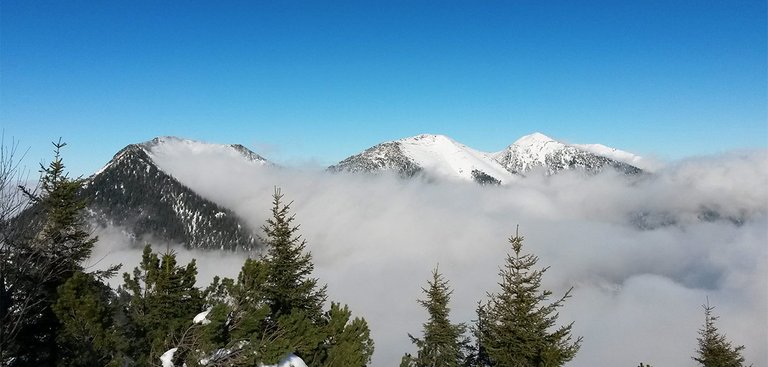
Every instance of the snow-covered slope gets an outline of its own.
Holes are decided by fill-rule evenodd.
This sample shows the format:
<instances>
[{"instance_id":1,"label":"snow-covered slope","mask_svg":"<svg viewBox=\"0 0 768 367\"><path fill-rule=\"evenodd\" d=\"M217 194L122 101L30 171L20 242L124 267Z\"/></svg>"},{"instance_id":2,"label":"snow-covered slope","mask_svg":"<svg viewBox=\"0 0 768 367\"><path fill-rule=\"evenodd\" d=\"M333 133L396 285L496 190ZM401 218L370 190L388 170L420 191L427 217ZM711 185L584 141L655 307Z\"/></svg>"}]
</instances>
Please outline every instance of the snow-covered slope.
<instances>
[{"instance_id":1,"label":"snow-covered slope","mask_svg":"<svg viewBox=\"0 0 768 367\"><path fill-rule=\"evenodd\" d=\"M550 138L540 133L534 133L522 137L504 150L500 152L493 154L494 159L503 165L509 171L515 173L522 173L531 170L536 167L546 166L548 157L564 149L565 145Z\"/></svg>"},{"instance_id":2,"label":"snow-covered slope","mask_svg":"<svg viewBox=\"0 0 768 367\"><path fill-rule=\"evenodd\" d=\"M474 181L485 183L501 183L510 181L514 177L487 153L481 152L468 147L442 135L433 135L424 134L416 136L379 144L360 153L350 157L328 168L332 171L364 172L387 171L394 171L404 176L412 176L418 174Z\"/></svg>"},{"instance_id":3,"label":"snow-covered slope","mask_svg":"<svg viewBox=\"0 0 768 367\"><path fill-rule=\"evenodd\" d=\"M442 135L423 135L382 143L350 157L329 168L330 171L365 172L394 171L406 177L418 174L467 180L473 180L483 183L506 183L533 170L540 170L549 175L563 170L580 169L590 173L597 173L609 167L628 174L636 174L642 171L633 164L642 159L632 154L598 144L582 145L572 145L557 141L540 133L534 133L522 137L500 152L494 153L486 153L468 147Z\"/></svg>"},{"instance_id":4,"label":"snow-covered slope","mask_svg":"<svg viewBox=\"0 0 768 367\"><path fill-rule=\"evenodd\" d=\"M512 173L523 174L536 169L541 169L547 174L553 174L563 170L578 169L591 173L596 173L608 168L612 168L627 174L636 174L642 172L639 168L623 161L627 159L641 159L631 154L598 144L586 145L572 145L557 141L541 133L534 133L522 137L503 150L492 155L505 169Z\"/></svg>"},{"instance_id":5,"label":"snow-covered slope","mask_svg":"<svg viewBox=\"0 0 768 367\"><path fill-rule=\"evenodd\" d=\"M645 170L647 165L642 157L632 153L613 148L600 144L573 144L573 146L591 153L608 158L634 166Z\"/></svg>"},{"instance_id":6,"label":"snow-covered slope","mask_svg":"<svg viewBox=\"0 0 768 367\"><path fill-rule=\"evenodd\" d=\"M508 181L512 176L487 153L481 152L468 147L442 135L425 135L427 134L399 140L401 148L406 156L412 159L414 163L425 169L442 176L453 176L468 180L476 180L477 171L484 173L503 182Z\"/></svg>"}]
</instances>

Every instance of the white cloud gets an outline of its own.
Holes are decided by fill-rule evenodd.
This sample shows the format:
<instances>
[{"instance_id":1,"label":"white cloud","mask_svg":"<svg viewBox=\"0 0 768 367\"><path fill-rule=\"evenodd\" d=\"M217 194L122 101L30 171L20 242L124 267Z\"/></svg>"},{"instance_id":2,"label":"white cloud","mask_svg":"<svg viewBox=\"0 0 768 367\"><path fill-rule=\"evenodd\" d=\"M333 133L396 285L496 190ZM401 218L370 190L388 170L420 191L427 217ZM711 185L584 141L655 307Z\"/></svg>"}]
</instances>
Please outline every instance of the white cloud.
<instances>
[{"instance_id":1,"label":"white cloud","mask_svg":"<svg viewBox=\"0 0 768 367\"><path fill-rule=\"evenodd\" d=\"M703 321L701 306L708 296L720 317L719 326L735 344L745 344L747 361L758 366L768 366L768 245L768 161L765 150L685 161L663 168L655 175L636 182L611 173L588 178L575 174L528 178L504 187L483 187L469 183L435 183L404 181L385 174L373 177L271 168L249 169L219 161L213 174L179 160L173 169L177 178L206 197L234 210L256 229L267 216L274 185L281 187L292 206L316 265L316 276L329 285L330 299L349 304L353 312L368 319L376 345L373 366L396 366L402 353L414 351L405 333L418 333L426 315L416 302L432 268L438 263L453 288L452 317L455 321L471 321L478 300L496 289L498 267L502 265L508 249L506 240L519 223L525 249L540 256L540 266L551 266L544 279L545 286L560 294L574 285L573 296L561 311L561 322L575 321L574 333L584 336L583 348L570 366L620 365L635 366L640 362L672 366L693 366L697 331ZM235 276L243 260L236 254L181 251L183 258L197 257L203 285L215 274ZM136 265L140 256L136 250L120 248L118 237L105 233L100 243L101 252L112 251L106 263L124 260L126 271ZM639 230L629 222L640 218L647 224L672 223L676 224ZM707 208L727 219L708 222L697 219Z\"/></svg>"}]
</instances>

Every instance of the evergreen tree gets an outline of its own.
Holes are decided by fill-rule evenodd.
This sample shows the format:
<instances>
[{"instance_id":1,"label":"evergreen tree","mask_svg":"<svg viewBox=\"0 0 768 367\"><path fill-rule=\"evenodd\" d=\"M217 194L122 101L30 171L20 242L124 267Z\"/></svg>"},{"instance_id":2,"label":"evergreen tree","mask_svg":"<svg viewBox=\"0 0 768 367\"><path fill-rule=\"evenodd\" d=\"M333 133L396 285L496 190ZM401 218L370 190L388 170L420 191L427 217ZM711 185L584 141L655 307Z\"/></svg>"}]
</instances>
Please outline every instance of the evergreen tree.
<instances>
[{"instance_id":1,"label":"evergreen tree","mask_svg":"<svg viewBox=\"0 0 768 367\"><path fill-rule=\"evenodd\" d=\"M428 281L428 287L421 290L426 294L426 299L417 301L428 311L429 320L423 324L423 338L417 338L409 334L409 336L418 349L416 356L411 358L410 365L416 367L458 367L464 364L465 356L466 340L463 335L466 330L465 324L452 324L449 319L450 308L448 306L452 292L448 286L448 282L442 277L437 268L432 273L432 279Z\"/></svg>"},{"instance_id":2,"label":"evergreen tree","mask_svg":"<svg viewBox=\"0 0 768 367\"><path fill-rule=\"evenodd\" d=\"M479 301L476 310L476 317L475 324L472 328L472 332L475 342L467 356L467 359L464 365L467 367L485 367L492 366L486 349L483 343L482 336L486 332L488 320L484 305Z\"/></svg>"},{"instance_id":3,"label":"evergreen tree","mask_svg":"<svg viewBox=\"0 0 768 367\"><path fill-rule=\"evenodd\" d=\"M237 280L216 278L206 290L206 307L210 310L205 325L191 328L187 339L172 345L188 353L184 360L189 366L204 358L209 366L247 366L276 363L288 353L293 353L302 358L308 365L333 367L363 366L370 362L374 345L365 319L351 319L349 308L332 302L330 311L322 312L325 299L325 287L317 287L318 280L311 277L313 266L310 255L305 252L305 243L297 233L298 227L292 224L294 217L289 214L289 205L283 205L281 192L276 189L273 199L272 216L263 228L265 233L263 241L267 246L266 255L259 259L246 259Z\"/></svg>"},{"instance_id":4,"label":"evergreen tree","mask_svg":"<svg viewBox=\"0 0 768 367\"><path fill-rule=\"evenodd\" d=\"M303 359L308 365L330 367L364 366L369 363L373 352L373 345L367 323L361 318L352 319L348 306L332 303L328 312L322 312L325 299L325 287L318 287L316 279L311 277L314 266L309 254L305 252L305 243L297 233L298 227L292 224L294 217L288 213L290 205L283 205L280 191L275 189L272 216L263 227L265 234L263 241L268 247L263 258L246 260L236 280L214 278L213 282L205 291L205 318L197 324L192 323L192 315L181 319L186 326L186 330L170 344L166 342L162 350L176 348L173 361L193 367L204 361L206 366L238 366L273 365L291 352Z\"/></svg>"},{"instance_id":5,"label":"evergreen tree","mask_svg":"<svg viewBox=\"0 0 768 367\"><path fill-rule=\"evenodd\" d=\"M80 179L70 179L66 173L60 151L66 144L60 141L54 144L55 158L47 167L41 165L40 193L24 190L33 206L33 210L42 220L36 219L34 214L17 218L15 224L25 228L14 240L13 247L3 253L3 261L14 265L10 267L3 266L2 317L2 350L4 362L8 365L31 365L46 366L53 365L60 359L65 358L56 347L61 324L52 307L57 301L59 287L75 274L83 270L81 263L89 257L97 239L90 234L82 214L87 203L77 196L84 182ZM7 355L14 355L8 360Z\"/></svg>"},{"instance_id":6,"label":"evergreen tree","mask_svg":"<svg viewBox=\"0 0 768 367\"><path fill-rule=\"evenodd\" d=\"M487 306L487 327L481 332L481 341L487 351L492 366L509 367L560 366L574 357L580 346L582 338L572 341L571 336L572 324L556 328L557 310L570 295L570 290L561 298L549 304L544 304L553 293L548 290L540 291L542 274L549 268L539 270L533 269L539 259L535 255L522 253L523 237L517 234L509 239L514 253L507 256L506 263L500 272L500 280L501 292L497 294L489 294L490 300Z\"/></svg>"},{"instance_id":7,"label":"evergreen tree","mask_svg":"<svg viewBox=\"0 0 768 367\"><path fill-rule=\"evenodd\" d=\"M321 366L326 367L360 367L365 366L369 363L373 353L374 347L366 321L360 318L351 319L351 312L348 307L336 303L332 303L330 310L325 313L324 318L327 338L323 344L324 353Z\"/></svg>"},{"instance_id":8,"label":"evergreen tree","mask_svg":"<svg viewBox=\"0 0 768 367\"><path fill-rule=\"evenodd\" d=\"M692 358L704 367L743 367L745 360L740 352L745 348L743 345L734 347L731 342L726 339L725 335L720 333L714 323L719 318L711 313L715 308L709 305L707 300L707 304L703 305L705 316L705 322L702 329L699 330L698 346L697 355Z\"/></svg>"},{"instance_id":9,"label":"evergreen tree","mask_svg":"<svg viewBox=\"0 0 768 367\"><path fill-rule=\"evenodd\" d=\"M295 310L303 311L310 319L315 321L319 320L322 314L322 306L326 298L326 286L318 287L318 280L311 277L314 267L310 253L306 252L306 242L297 234L299 226L293 225L294 215L289 214L291 203L283 204L280 189L275 188L273 199L272 215L262 227L265 235L261 238L267 249L267 254L264 261L268 269L268 273L265 290L267 301L274 315L280 316L289 315Z\"/></svg>"},{"instance_id":10,"label":"evergreen tree","mask_svg":"<svg viewBox=\"0 0 768 367\"><path fill-rule=\"evenodd\" d=\"M191 367L201 360L206 360L208 366L248 366L276 363L290 352L299 355L310 365L333 367L364 366L369 362L373 351L373 343L365 320L357 318L352 320L348 307L333 303L330 310L324 313L320 322L312 322L303 312L295 310L290 314L275 318L265 300L264 289L267 272L265 264L259 260L247 259L236 281L229 279L215 279L206 291L209 310L204 325L192 329L187 338L169 347L178 347L189 352L184 362Z\"/></svg>"},{"instance_id":11,"label":"evergreen tree","mask_svg":"<svg viewBox=\"0 0 768 367\"><path fill-rule=\"evenodd\" d=\"M81 263L89 257L97 240L87 229L87 225L82 214L86 207L86 201L78 196L83 184L83 179L69 179L59 151L67 144L60 142L55 144L55 158L47 168L42 168L43 175L41 182L42 196L34 196L30 198L42 206L46 221L37 241L37 245L46 249L47 254L61 261L64 275L63 279L68 279L74 272L82 269Z\"/></svg>"},{"instance_id":12,"label":"evergreen tree","mask_svg":"<svg viewBox=\"0 0 768 367\"><path fill-rule=\"evenodd\" d=\"M319 364L322 357L321 343L326 337L322 329L323 304L326 299L326 286L318 287L318 279L311 277L314 267L310 253L306 252L306 243L298 233L299 226L293 224L296 215L290 214L291 203L285 204L281 201L283 197L279 188L275 188L270 217L262 227L264 234L261 240L266 246L266 255L262 258L266 271L266 278L263 286L264 300L270 308L270 315L267 321L267 332L274 333L281 329L283 335L278 342L284 343L309 364ZM281 356L262 351L267 363L276 362Z\"/></svg>"},{"instance_id":13,"label":"evergreen tree","mask_svg":"<svg viewBox=\"0 0 768 367\"><path fill-rule=\"evenodd\" d=\"M59 288L58 298L53 308L62 326L57 338L57 344L60 350L59 358L56 362L58 366L121 366L122 357L119 352L122 348L122 341L115 327L114 318L116 311L112 291L108 286L93 275L81 272L77 272Z\"/></svg>"},{"instance_id":14,"label":"evergreen tree","mask_svg":"<svg viewBox=\"0 0 768 367\"><path fill-rule=\"evenodd\" d=\"M195 285L197 271L194 259L185 266L177 265L175 252L168 251L161 256L152 252L151 246L147 245L144 249L140 265L134 269L133 274L124 273L124 288L130 295L125 312L126 316L125 335L129 342L127 354L133 358L138 365L145 365L156 361L163 352L167 350L167 346L182 338L192 319L202 309L203 303L202 293Z\"/></svg>"},{"instance_id":15,"label":"evergreen tree","mask_svg":"<svg viewBox=\"0 0 768 367\"><path fill-rule=\"evenodd\" d=\"M184 361L187 365L194 366L201 360L205 360L207 366L253 366L268 360L275 362L281 357L293 351L292 346L282 337L287 333L271 320L271 310L266 301L265 286L268 273L266 265L260 260L246 259L236 280L214 278L213 282L205 291L205 307L208 311L204 321L198 326L193 325L188 321L190 332L185 334L185 339L175 340L173 344L166 346L166 350L175 347L187 353Z\"/></svg>"}]
</instances>

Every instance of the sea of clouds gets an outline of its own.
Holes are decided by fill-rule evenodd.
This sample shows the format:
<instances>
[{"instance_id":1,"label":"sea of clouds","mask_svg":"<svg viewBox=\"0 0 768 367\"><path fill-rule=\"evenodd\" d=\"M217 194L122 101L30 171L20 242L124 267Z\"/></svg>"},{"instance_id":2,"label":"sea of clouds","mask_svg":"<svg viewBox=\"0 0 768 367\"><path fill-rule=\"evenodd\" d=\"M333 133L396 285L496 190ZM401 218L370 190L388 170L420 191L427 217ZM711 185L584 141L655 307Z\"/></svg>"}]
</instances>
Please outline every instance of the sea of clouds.
<instances>
[{"instance_id":1,"label":"sea of clouds","mask_svg":"<svg viewBox=\"0 0 768 367\"><path fill-rule=\"evenodd\" d=\"M274 188L279 186L292 207L316 266L315 276L328 285L329 299L349 304L354 313L368 320L376 346L373 367L397 366L403 353L415 351L406 333L419 335L427 314L417 303L432 269L438 266L452 286L451 317L454 322L472 322L478 301L487 300L487 292L497 292L498 272L510 250L507 240L518 228L525 238L524 249L540 256L539 266L550 266L542 283L558 297L573 286L572 296L560 311L560 323L574 322L573 334L584 337L582 348L569 367L636 366L641 362L659 366L694 366L697 333L704 320L702 305L709 300L719 318L717 325L736 345L744 344L747 363L768 367L768 151L760 150L678 161L638 180L611 173L588 177L574 172L547 177L535 174L504 186L482 186L466 182L400 179L391 175L360 175L332 174L309 169L257 168L240 160L185 154L183 158L170 155L153 157L162 168L205 197L233 210L257 231L268 215ZM138 264L141 250L131 246L117 227L99 231L100 240L92 261L97 266L121 262L126 272ZM236 277L245 254L190 251L177 248L182 260L197 259L202 287L215 275Z\"/></svg>"}]
</instances>

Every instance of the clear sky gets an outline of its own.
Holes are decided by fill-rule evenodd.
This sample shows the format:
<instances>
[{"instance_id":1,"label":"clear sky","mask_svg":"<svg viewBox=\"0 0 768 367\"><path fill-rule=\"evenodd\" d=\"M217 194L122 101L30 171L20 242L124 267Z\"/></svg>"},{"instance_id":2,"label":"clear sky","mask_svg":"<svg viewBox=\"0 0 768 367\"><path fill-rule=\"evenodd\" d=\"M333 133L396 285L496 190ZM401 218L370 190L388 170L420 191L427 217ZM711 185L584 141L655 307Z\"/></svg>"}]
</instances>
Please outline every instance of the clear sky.
<instances>
[{"instance_id":1,"label":"clear sky","mask_svg":"<svg viewBox=\"0 0 768 367\"><path fill-rule=\"evenodd\" d=\"M667 159L768 146L766 1L491 1L218 1L63 1L3 0L0 4L0 122L7 142L14 137L28 151L31 164L50 159L50 141L62 136L70 145L64 153L73 174L92 174L123 146L165 134L218 143L241 143L272 160L286 164L331 164L379 142L425 133L445 134L476 149L498 151L525 134L538 131L561 140L577 143L600 143L637 153Z\"/></svg>"}]
</instances>

